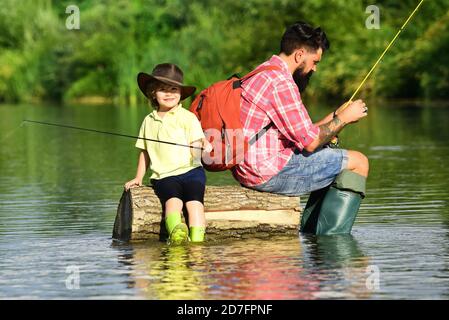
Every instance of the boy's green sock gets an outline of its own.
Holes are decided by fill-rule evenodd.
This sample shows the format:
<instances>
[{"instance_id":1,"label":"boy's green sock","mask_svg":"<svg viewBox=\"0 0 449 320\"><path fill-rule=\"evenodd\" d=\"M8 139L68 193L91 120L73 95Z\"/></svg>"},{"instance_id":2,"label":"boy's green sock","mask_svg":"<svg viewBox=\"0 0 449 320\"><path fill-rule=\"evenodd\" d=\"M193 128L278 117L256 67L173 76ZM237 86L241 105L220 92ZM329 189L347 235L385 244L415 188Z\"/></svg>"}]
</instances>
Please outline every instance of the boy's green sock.
<instances>
[{"instance_id":1,"label":"boy's green sock","mask_svg":"<svg viewBox=\"0 0 449 320\"><path fill-rule=\"evenodd\" d=\"M180 212L169 212L171 213L166 213L165 225L168 233L168 235L170 235L175 227L180 223L182 222Z\"/></svg>"},{"instance_id":2,"label":"boy's green sock","mask_svg":"<svg viewBox=\"0 0 449 320\"><path fill-rule=\"evenodd\" d=\"M190 229L190 238L191 242L202 242L204 241L205 233L205 227L201 226L191 226Z\"/></svg>"},{"instance_id":3,"label":"boy's green sock","mask_svg":"<svg viewBox=\"0 0 449 320\"><path fill-rule=\"evenodd\" d=\"M188 239L188 228L186 224L182 223L181 216L180 212L172 212L166 214L165 226L169 235L169 244L180 244L186 242Z\"/></svg>"}]
</instances>

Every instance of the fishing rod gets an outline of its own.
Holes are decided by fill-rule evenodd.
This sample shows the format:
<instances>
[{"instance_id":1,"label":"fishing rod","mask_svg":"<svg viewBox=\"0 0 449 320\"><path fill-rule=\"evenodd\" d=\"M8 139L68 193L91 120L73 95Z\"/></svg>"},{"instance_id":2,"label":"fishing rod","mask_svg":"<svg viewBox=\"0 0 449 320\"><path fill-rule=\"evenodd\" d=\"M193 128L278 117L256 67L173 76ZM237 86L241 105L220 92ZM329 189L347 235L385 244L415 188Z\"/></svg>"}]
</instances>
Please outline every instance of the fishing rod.
<instances>
[{"instance_id":1,"label":"fishing rod","mask_svg":"<svg viewBox=\"0 0 449 320\"><path fill-rule=\"evenodd\" d=\"M419 3L396 34L385 49L376 62L369 71L365 77L352 95L348 102L342 107L341 111L348 107L348 106L352 101L366 81L376 68L387 52L392 46L398 37L408 23L418 10L424 1L425 0L421 0Z\"/></svg>"},{"instance_id":2,"label":"fishing rod","mask_svg":"<svg viewBox=\"0 0 449 320\"><path fill-rule=\"evenodd\" d=\"M171 142L165 141L146 138L141 137L110 132L103 131L92 129L78 127L66 125L52 123L39 121L29 120L23 120L22 124L23 123L26 122L40 124L44 125L60 127L78 130L98 133L111 135L130 138L139 139L140 139L153 142L161 143L178 146L187 147L189 148L203 150L203 148L201 147L197 147L189 145L182 144Z\"/></svg>"},{"instance_id":3,"label":"fishing rod","mask_svg":"<svg viewBox=\"0 0 449 320\"><path fill-rule=\"evenodd\" d=\"M375 63L366 75L355 91L352 95L350 99L344 104L340 111L340 112L346 109L360 90L366 81L376 68L385 55L392 46L403 30L408 23L418 10L424 1L425 0L421 0L402 26L398 31L394 37L387 46ZM339 139L337 135L327 144L332 148L337 148L339 145Z\"/></svg>"}]
</instances>

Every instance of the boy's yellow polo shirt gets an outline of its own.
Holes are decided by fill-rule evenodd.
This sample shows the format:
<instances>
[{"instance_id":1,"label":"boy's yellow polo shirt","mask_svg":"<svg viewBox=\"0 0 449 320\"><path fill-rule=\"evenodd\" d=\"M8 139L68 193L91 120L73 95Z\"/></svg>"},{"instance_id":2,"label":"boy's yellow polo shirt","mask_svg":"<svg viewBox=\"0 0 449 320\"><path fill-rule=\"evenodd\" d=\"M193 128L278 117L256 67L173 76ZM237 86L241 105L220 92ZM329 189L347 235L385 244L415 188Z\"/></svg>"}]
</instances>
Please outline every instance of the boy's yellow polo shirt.
<instances>
[{"instance_id":1,"label":"boy's yellow polo shirt","mask_svg":"<svg viewBox=\"0 0 449 320\"><path fill-rule=\"evenodd\" d=\"M139 137L188 145L195 141L205 137L199 121L194 114L184 108L180 104L166 113L162 119L155 110L146 116L140 128ZM193 157L190 148L145 140L138 139L135 145L136 147L147 151L150 159L150 165L149 167L152 172L150 179L161 179L170 176L179 175L187 172L201 165L200 160Z\"/></svg>"}]
</instances>

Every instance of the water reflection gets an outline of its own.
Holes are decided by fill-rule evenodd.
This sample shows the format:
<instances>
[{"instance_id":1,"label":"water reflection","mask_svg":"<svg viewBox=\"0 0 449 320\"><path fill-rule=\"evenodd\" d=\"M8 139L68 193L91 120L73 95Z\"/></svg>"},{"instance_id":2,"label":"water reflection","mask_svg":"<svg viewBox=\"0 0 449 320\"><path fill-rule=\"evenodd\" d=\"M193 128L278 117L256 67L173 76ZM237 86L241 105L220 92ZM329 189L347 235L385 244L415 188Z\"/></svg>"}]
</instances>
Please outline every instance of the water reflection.
<instances>
[{"instance_id":1,"label":"water reflection","mask_svg":"<svg viewBox=\"0 0 449 320\"><path fill-rule=\"evenodd\" d=\"M336 298L365 299L371 297L372 293L366 286L367 272L367 268L370 263L370 258L363 253L356 240L352 235L325 235L321 236L309 235L302 235L301 239L305 248L303 258L306 269L313 270L320 275L320 287L316 292L312 293L315 298Z\"/></svg>"},{"instance_id":2,"label":"water reflection","mask_svg":"<svg viewBox=\"0 0 449 320\"><path fill-rule=\"evenodd\" d=\"M132 266L131 279L130 283L141 292L143 298L151 299L279 299L355 298L356 299L369 298L371 293L366 287L366 269L370 260L360 249L355 239L351 236L300 236L300 239L279 237L268 240L255 240L233 241L223 245L192 245L172 247L159 242L130 245L132 254L122 262Z\"/></svg>"},{"instance_id":3,"label":"water reflection","mask_svg":"<svg viewBox=\"0 0 449 320\"><path fill-rule=\"evenodd\" d=\"M143 297L147 299L166 299L170 300L183 299L204 299L205 289L202 279L205 269L201 266L204 266L204 247L195 245L189 246L170 246L153 242L147 243L148 247L144 245L137 245L133 247L133 255L132 259L134 267L131 277L133 281L135 288L139 289Z\"/></svg>"},{"instance_id":4,"label":"water reflection","mask_svg":"<svg viewBox=\"0 0 449 320\"><path fill-rule=\"evenodd\" d=\"M138 298L161 299L177 298L208 299L272 299L363 298L367 297L400 299L447 298L449 285L448 266L449 254L449 217L449 168L446 164L449 153L449 127L444 120L449 118L449 108L379 106L370 103L370 115L366 120L344 130L341 135L342 146L362 151L369 157L371 166L367 197L363 202L353 230L354 238L275 238L267 240L249 240L180 248L170 248L159 242L110 247L110 237L123 182L134 174L137 156L132 140L60 129L26 125L17 130L22 120L27 118L137 135L138 126L149 109L105 106L0 106L0 140L4 138L0 153L0 298L67 298ZM64 286L65 270L68 264L80 265L82 272L81 290L68 291ZM381 272L381 292L372 292L365 289L366 265L378 265ZM212 185L236 184L228 172L208 173L208 183ZM310 111L315 120L331 111L318 107ZM306 196L300 199L306 204Z\"/></svg>"}]
</instances>

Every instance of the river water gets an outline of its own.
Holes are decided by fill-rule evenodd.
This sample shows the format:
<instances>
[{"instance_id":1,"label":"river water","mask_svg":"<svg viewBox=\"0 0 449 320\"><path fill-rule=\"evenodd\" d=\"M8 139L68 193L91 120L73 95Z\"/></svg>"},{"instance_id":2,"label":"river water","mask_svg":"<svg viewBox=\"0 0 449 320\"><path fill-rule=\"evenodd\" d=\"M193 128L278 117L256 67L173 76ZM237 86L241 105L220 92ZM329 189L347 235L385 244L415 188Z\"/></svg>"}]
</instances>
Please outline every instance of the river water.
<instances>
[{"instance_id":1,"label":"river water","mask_svg":"<svg viewBox=\"0 0 449 320\"><path fill-rule=\"evenodd\" d=\"M256 239L174 247L155 241L131 245L114 245L111 236L116 211L124 182L134 177L138 153L130 139L31 124L21 124L23 119L38 120L137 135L141 121L148 111L147 107L19 105L0 105L0 299L326 299L449 299L449 169L447 160L449 155L449 105L433 106L422 104L401 105L391 103L370 104L370 116L341 133L342 147L363 151L369 158L371 167L367 197L363 202L351 235L280 237L264 240ZM236 184L228 173L208 173L208 183L212 185ZM310 110L312 117L318 118L330 109L318 108ZM301 200L303 206L308 199L305 195Z\"/></svg>"}]
</instances>

